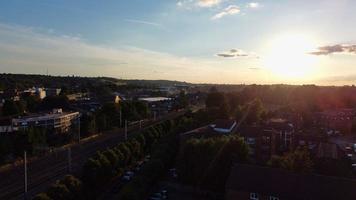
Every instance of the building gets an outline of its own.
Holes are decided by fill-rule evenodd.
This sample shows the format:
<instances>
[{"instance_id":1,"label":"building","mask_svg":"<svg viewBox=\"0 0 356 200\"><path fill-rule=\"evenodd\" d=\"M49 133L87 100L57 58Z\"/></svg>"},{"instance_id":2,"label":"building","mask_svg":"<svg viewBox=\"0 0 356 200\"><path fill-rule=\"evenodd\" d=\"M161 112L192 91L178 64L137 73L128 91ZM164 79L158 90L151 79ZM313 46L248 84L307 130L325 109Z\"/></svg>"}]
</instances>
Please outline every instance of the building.
<instances>
[{"instance_id":1,"label":"building","mask_svg":"<svg viewBox=\"0 0 356 200\"><path fill-rule=\"evenodd\" d=\"M327 110L322 112L318 112L314 114L314 121L316 125L324 128L335 133L348 134L350 134L352 130L352 124L356 114L354 109L345 108L343 109L339 109Z\"/></svg>"},{"instance_id":2,"label":"building","mask_svg":"<svg viewBox=\"0 0 356 200\"><path fill-rule=\"evenodd\" d=\"M12 123L13 131L25 130L30 127L42 127L47 129L51 129L58 133L60 133L67 132L72 124L78 119L80 115L79 112L63 112L62 109L54 109L53 112L39 115L34 115L16 118L12 119Z\"/></svg>"},{"instance_id":3,"label":"building","mask_svg":"<svg viewBox=\"0 0 356 200\"><path fill-rule=\"evenodd\" d=\"M58 96L60 94L61 90L60 88L47 88L45 90L46 92L46 96Z\"/></svg>"},{"instance_id":4,"label":"building","mask_svg":"<svg viewBox=\"0 0 356 200\"><path fill-rule=\"evenodd\" d=\"M320 130L318 129L309 129L311 130L306 130L295 132L293 136L293 143L294 149L298 147L306 147L310 150L308 151L315 151L315 150L320 143L322 143L327 142L327 138L326 135L322 135Z\"/></svg>"},{"instance_id":5,"label":"building","mask_svg":"<svg viewBox=\"0 0 356 200\"><path fill-rule=\"evenodd\" d=\"M244 140L245 142L249 147L249 158L250 156L252 162L257 163L265 164L272 156L276 154L276 149L278 148L276 144L276 137L278 136L278 132L275 131L270 129L265 129L264 127L258 126L245 126L238 129L237 132Z\"/></svg>"},{"instance_id":6,"label":"building","mask_svg":"<svg viewBox=\"0 0 356 200\"><path fill-rule=\"evenodd\" d=\"M271 119L267 121L265 130L266 129L273 130L277 132L276 144L278 145L278 151L282 152L287 151L292 149L293 136L295 132L295 130L293 124L288 121L289 120L278 118L275 119Z\"/></svg>"},{"instance_id":7,"label":"building","mask_svg":"<svg viewBox=\"0 0 356 200\"><path fill-rule=\"evenodd\" d=\"M13 130L12 126L12 122L11 118L1 118L0 121L0 135L2 134L11 133Z\"/></svg>"},{"instance_id":8,"label":"building","mask_svg":"<svg viewBox=\"0 0 356 200\"><path fill-rule=\"evenodd\" d=\"M329 143L323 142L324 143L319 143L316 149L315 153L317 158L325 158L336 159L340 159L345 157L345 152L341 150L341 149L338 145L333 143Z\"/></svg>"},{"instance_id":9,"label":"building","mask_svg":"<svg viewBox=\"0 0 356 200\"><path fill-rule=\"evenodd\" d=\"M232 168L226 184L226 188L225 199L228 200L244 199L249 200L333 200L337 199L350 200L356 199L356 180L337 177L333 177L311 174L297 174L287 170L249 165L234 165Z\"/></svg>"},{"instance_id":10,"label":"building","mask_svg":"<svg viewBox=\"0 0 356 200\"><path fill-rule=\"evenodd\" d=\"M46 90L43 88L39 88L34 87L27 89L22 92L23 95L33 96L37 96L38 98L43 99L46 97Z\"/></svg>"},{"instance_id":11,"label":"building","mask_svg":"<svg viewBox=\"0 0 356 200\"><path fill-rule=\"evenodd\" d=\"M69 101L79 101L86 100L90 100L89 94L87 93L79 93L81 92L77 93L71 94L66 95Z\"/></svg>"},{"instance_id":12,"label":"building","mask_svg":"<svg viewBox=\"0 0 356 200\"><path fill-rule=\"evenodd\" d=\"M145 97L137 99L146 103L148 107L155 116L153 117L161 116L159 115L165 114L172 110L173 104L174 103L173 100L175 99L164 97Z\"/></svg>"},{"instance_id":13,"label":"building","mask_svg":"<svg viewBox=\"0 0 356 200\"><path fill-rule=\"evenodd\" d=\"M237 124L235 120L219 119L215 121L209 126L215 131L219 133L225 134L229 134L233 133Z\"/></svg>"}]
</instances>

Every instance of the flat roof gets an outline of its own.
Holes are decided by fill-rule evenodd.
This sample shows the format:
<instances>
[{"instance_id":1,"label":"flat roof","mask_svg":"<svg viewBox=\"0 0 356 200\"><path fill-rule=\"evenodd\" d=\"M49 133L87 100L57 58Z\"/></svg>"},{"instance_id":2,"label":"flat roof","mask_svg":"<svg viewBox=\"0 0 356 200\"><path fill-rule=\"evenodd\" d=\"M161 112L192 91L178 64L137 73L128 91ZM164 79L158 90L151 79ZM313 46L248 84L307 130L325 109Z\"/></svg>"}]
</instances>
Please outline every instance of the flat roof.
<instances>
[{"instance_id":1,"label":"flat roof","mask_svg":"<svg viewBox=\"0 0 356 200\"><path fill-rule=\"evenodd\" d=\"M151 102L166 101L171 100L171 98L165 97L148 97L146 98L139 98L139 100L144 101Z\"/></svg>"},{"instance_id":2,"label":"flat roof","mask_svg":"<svg viewBox=\"0 0 356 200\"><path fill-rule=\"evenodd\" d=\"M21 118L13 118L13 121L17 122L24 121L35 121L46 120L59 118L64 117L71 115L79 115L79 112L65 112L61 113L47 113L42 115L38 114L39 115L22 116Z\"/></svg>"}]
</instances>

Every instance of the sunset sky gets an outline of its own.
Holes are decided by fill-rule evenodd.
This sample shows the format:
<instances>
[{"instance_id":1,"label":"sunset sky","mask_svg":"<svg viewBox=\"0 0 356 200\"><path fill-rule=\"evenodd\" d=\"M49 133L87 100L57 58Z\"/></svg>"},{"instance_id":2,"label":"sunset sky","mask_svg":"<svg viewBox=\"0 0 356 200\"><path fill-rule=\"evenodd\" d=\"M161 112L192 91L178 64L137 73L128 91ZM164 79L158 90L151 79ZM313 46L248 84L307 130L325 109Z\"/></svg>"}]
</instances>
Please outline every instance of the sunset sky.
<instances>
[{"instance_id":1,"label":"sunset sky","mask_svg":"<svg viewBox=\"0 0 356 200\"><path fill-rule=\"evenodd\" d=\"M266 0L254 1L232 0L75 0L9 0L0 2L0 73L19 73L46 74L47 70L52 75L107 76L128 79L164 79L203 83L267 84L274 83L334 85L352 84L356 83L356 1L348 0Z\"/></svg>"}]
</instances>

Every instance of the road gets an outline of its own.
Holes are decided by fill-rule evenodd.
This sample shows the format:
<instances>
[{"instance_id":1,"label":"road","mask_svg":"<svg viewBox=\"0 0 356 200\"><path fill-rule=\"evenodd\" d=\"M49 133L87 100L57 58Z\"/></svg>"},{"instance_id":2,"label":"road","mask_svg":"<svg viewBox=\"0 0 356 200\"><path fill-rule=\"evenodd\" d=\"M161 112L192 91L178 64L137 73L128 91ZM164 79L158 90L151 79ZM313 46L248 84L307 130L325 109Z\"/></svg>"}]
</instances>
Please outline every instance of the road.
<instances>
[{"instance_id":1,"label":"road","mask_svg":"<svg viewBox=\"0 0 356 200\"><path fill-rule=\"evenodd\" d=\"M48 186L68 173L68 153L66 149L62 149L28 163L28 197L31 197L40 192L45 190ZM96 151L105 149L109 147L112 147L125 140L123 129L119 129L103 134L91 140L88 140L82 143L71 146L72 164L72 174L79 175L84 164L88 158L95 154ZM24 171L23 166L17 166L10 169L0 172L0 199L8 200L13 199L24 199ZM144 123L142 127L146 128L165 120L173 119L185 113L184 111L180 112L171 113L153 122ZM133 137L139 133L139 125L128 127L128 138Z\"/></svg>"}]
</instances>

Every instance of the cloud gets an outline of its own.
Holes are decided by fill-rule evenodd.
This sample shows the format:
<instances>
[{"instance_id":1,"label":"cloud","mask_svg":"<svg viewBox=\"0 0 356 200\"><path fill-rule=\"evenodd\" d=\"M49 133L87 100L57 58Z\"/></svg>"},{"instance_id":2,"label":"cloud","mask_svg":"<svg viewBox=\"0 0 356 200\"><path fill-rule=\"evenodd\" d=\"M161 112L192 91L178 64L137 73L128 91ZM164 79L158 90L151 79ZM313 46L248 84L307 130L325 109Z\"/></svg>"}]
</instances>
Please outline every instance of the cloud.
<instances>
[{"instance_id":1,"label":"cloud","mask_svg":"<svg viewBox=\"0 0 356 200\"><path fill-rule=\"evenodd\" d=\"M254 70L261 70L261 68L257 67L250 67L247 69Z\"/></svg>"},{"instance_id":2,"label":"cloud","mask_svg":"<svg viewBox=\"0 0 356 200\"><path fill-rule=\"evenodd\" d=\"M311 52L310 54L319 56L320 55L340 54L351 54L356 55L356 45L354 44L335 44L337 45L325 46L319 47L317 51Z\"/></svg>"},{"instance_id":3,"label":"cloud","mask_svg":"<svg viewBox=\"0 0 356 200\"><path fill-rule=\"evenodd\" d=\"M198 0L197 5L201 7L210 7L218 5L223 1L221 0Z\"/></svg>"},{"instance_id":4,"label":"cloud","mask_svg":"<svg viewBox=\"0 0 356 200\"><path fill-rule=\"evenodd\" d=\"M354 84L356 80L356 74L352 74L348 75L344 75L332 76L324 77L318 80L318 82L327 83L335 83L350 84Z\"/></svg>"},{"instance_id":5,"label":"cloud","mask_svg":"<svg viewBox=\"0 0 356 200\"><path fill-rule=\"evenodd\" d=\"M75 36L48 34L48 31L38 31L34 28L0 23L0 73L45 73L47 67L51 75L70 75L74 74L84 76L106 76L126 78L151 79L164 79L190 81L193 82L206 80L206 77L213 77L217 64L208 59L192 58L187 58L166 53L160 52L129 46L122 46L116 47L93 44L89 43L85 39ZM153 74L151 69L156 69L157 71L166 73ZM202 72L199 76L195 75Z\"/></svg>"},{"instance_id":6,"label":"cloud","mask_svg":"<svg viewBox=\"0 0 356 200\"><path fill-rule=\"evenodd\" d=\"M247 4L246 7L249 8L255 9L260 7L261 6L260 3L256 2L251 2Z\"/></svg>"},{"instance_id":7,"label":"cloud","mask_svg":"<svg viewBox=\"0 0 356 200\"><path fill-rule=\"evenodd\" d=\"M193 7L197 7L208 8L220 5L221 4L223 0L179 0L176 4L178 7L188 9L192 9Z\"/></svg>"},{"instance_id":8,"label":"cloud","mask_svg":"<svg viewBox=\"0 0 356 200\"><path fill-rule=\"evenodd\" d=\"M247 53L242 50L238 49L232 49L226 52L218 53L217 52L216 56L226 58L236 58L240 57L257 58L259 57L255 54L253 53Z\"/></svg>"},{"instance_id":9,"label":"cloud","mask_svg":"<svg viewBox=\"0 0 356 200\"><path fill-rule=\"evenodd\" d=\"M219 19L225 16L230 15L235 15L239 13L240 13L240 7L235 5L231 5L229 6L222 11L218 13L211 18L213 20Z\"/></svg>"},{"instance_id":10,"label":"cloud","mask_svg":"<svg viewBox=\"0 0 356 200\"><path fill-rule=\"evenodd\" d=\"M159 27L162 27L162 24L157 23L148 21L141 20L131 19L124 19L124 21L132 23L135 23L147 25Z\"/></svg>"}]
</instances>

